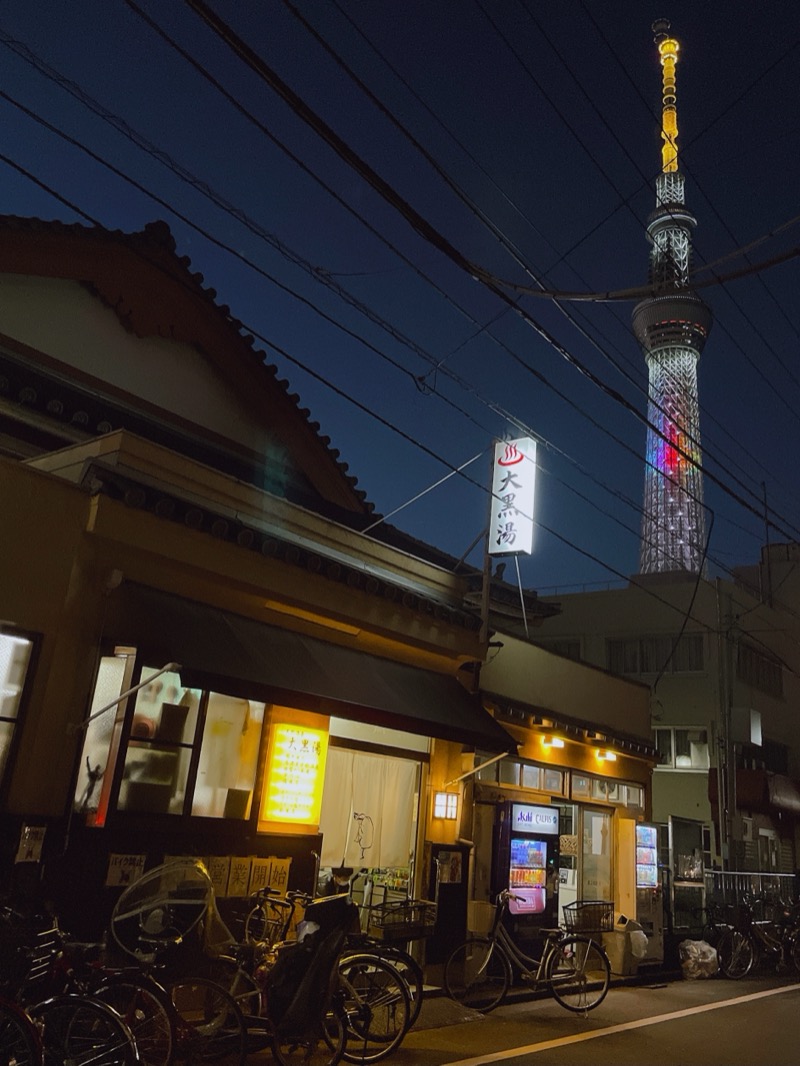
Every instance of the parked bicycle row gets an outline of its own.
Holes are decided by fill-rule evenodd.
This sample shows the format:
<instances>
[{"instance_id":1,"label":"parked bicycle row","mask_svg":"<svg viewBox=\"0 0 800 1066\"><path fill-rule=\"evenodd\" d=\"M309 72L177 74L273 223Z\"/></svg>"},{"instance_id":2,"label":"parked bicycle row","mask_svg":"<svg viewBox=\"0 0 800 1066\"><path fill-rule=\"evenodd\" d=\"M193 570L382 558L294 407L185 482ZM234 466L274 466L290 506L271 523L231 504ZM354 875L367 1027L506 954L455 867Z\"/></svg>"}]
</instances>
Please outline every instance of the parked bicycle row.
<instances>
[{"instance_id":1,"label":"parked bicycle row","mask_svg":"<svg viewBox=\"0 0 800 1066\"><path fill-rule=\"evenodd\" d=\"M219 917L210 879L201 862L179 860L154 869L122 893L114 910L106 945L72 944L56 922L25 918L7 909L1 919L0 1066L165 1066L214 1060L222 1066L242 1066L252 1054L269 1049L280 1066L333 1066L341 1060L356 1064L373 1064L391 1055L418 1018L423 1000L423 970L406 946L431 923L430 902L406 900L380 908L371 935L362 933L358 910L347 894L317 900L296 891L281 897L266 889L254 895L239 944ZM599 938L558 928L543 930L539 958L526 955L508 934L504 920L513 893L501 892L492 929L486 936L472 937L452 953L444 968L445 992L462 1004L489 1012L504 1001L516 973L528 987L546 989L569 1011L587 1012L602 1003L610 984L610 965Z\"/></svg>"},{"instance_id":2,"label":"parked bicycle row","mask_svg":"<svg viewBox=\"0 0 800 1066\"><path fill-rule=\"evenodd\" d=\"M418 1015L422 993L422 972L415 960L399 947L361 938L356 907L344 896L314 901L297 892L287 899L256 897L246 943L236 944L219 917L210 880L201 863L178 861L153 870L122 894L113 913L106 947L71 944L56 924L5 912L0 923L3 942L0 1009L0 1064L20 1066L168 1066L172 1063L214 1061L224 1066L242 1066L250 1054L269 1048L278 1063L333 1066L343 1058L355 1064L378 1062L397 1047ZM257 914L272 916L272 925L256 930ZM287 940L297 910L303 915L292 938Z\"/></svg>"},{"instance_id":3,"label":"parked bicycle row","mask_svg":"<svg viewBox=\"0 0 800 1066\"><path fill-rule=\"evenodd\" d=\"M716 949L720 974L731 979L741 979L753 973L760 967L782 970L792 968L800 974L800 902L789 903L784 901L772 908L774 916L767 920L755 918L756 909L762 901L745 893L734 905L709 904L701 939Z\"/></svg>"}]
</instances>

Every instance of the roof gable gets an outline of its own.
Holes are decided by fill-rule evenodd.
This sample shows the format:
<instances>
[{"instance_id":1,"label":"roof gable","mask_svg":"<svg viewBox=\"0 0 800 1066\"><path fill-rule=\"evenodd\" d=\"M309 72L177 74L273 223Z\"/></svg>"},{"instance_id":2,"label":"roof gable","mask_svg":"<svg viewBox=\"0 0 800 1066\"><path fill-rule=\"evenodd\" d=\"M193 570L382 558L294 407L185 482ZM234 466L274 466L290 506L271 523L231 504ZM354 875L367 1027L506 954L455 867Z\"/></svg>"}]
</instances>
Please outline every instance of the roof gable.
<instances>
[{"instance_id":1,"label":"roof gable","mask_svg":"<svg viewBox=\"0 0 800 1066\"><path fill-rule=\"evenodd\" d=\"M229 383L248 418L258 420L285 451L300 475L322 502L355 514L369 514L373 510L336 451L289 390L286 382L278 379L277 372L226 307L216 303L216 291L205 287L202 275L191 271L188 257L179 257L169 227L163 222L149 223L142 232L130 234L80 225L0 216L0 261L3 273L74 280L83 284L114 313L123 327L138 338L160 337L191 346Z\"/></svg>"}]
</instances>

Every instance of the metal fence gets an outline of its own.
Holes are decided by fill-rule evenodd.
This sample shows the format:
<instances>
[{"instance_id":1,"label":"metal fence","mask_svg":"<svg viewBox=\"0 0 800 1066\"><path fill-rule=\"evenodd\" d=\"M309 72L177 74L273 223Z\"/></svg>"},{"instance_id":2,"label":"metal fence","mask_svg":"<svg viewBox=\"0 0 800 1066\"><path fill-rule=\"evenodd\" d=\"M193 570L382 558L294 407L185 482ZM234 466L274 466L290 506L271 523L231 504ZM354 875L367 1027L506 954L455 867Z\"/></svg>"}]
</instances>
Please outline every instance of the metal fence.
<instances>
[{"instance_id":1,"label":"metal fence","mask_svg":"<svg viewBox=\"0 0 800 1066\"><path fill-rule=\"evenodd\" d=\"M773 917L773 907L780 901L793 901L798 897L797 880L794 874L781 874L773 873L706 871L705 876L706 906L709 902L726 906L734 906L747 896L756 897L755 918L768 919Z\"/></svg>"}]
</instances>

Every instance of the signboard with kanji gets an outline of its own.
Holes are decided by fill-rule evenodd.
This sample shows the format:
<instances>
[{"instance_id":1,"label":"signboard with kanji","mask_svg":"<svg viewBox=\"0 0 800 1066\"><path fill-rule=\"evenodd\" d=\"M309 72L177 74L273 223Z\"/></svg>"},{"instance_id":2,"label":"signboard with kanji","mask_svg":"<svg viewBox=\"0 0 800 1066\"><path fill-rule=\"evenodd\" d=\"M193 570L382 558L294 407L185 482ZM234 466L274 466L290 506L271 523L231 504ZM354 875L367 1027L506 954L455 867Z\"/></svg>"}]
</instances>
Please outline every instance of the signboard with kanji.
<instances>
[{"instance_id":1,"label":"signboard with kanji","mask_svg":"<svg viewBox=\"0 0 800 1066\"><path fill-rule=\"evenodd\" d=\"M532 554L535 479L536 473L536 443L531 437L496 443L493 467L491 511L487 552L491 555Z\"/></svg>"}]
</instances>

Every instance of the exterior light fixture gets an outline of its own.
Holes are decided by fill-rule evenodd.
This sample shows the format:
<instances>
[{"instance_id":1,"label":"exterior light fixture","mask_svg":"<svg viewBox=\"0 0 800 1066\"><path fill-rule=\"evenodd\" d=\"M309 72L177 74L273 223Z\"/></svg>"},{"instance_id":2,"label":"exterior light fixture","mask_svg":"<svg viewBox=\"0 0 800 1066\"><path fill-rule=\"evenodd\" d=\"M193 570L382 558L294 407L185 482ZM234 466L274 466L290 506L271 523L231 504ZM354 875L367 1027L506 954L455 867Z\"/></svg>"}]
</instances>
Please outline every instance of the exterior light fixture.
<instances>
[{"instance_id":1,"label":"exterior light fixture","mask_svg":"<svg viewBox=\"0 0 800 1066\"><path fill-rule=\"evenodd\" d=\"M544 747L553 748L564 748L564 741L561 737L548 735L542 737L542 743Z\"/></svg>"},{"instance_id":2,"label":"exterior light fixture","mask_svg":"<svg viewBox=\"0 0 800 1066\"><path fill-rule=\"evenodd\" d=\"M601 750L599 748L596 754L599 761L605 761L614 762L617 760L617 756L615 752L610 750L605 749Z\"/></svg>"},{"instance_id":3,"label":"exterior light fixture","mask_svg":"<svg viewBox=\"0 0 800 1066\"><path fill-rule=\"evenodd\" d=\"M434 808L433 817L448 820L456 820L458 812L458 793L440 792L436 792L434 796Z\"/></svg>"}]
</instances>

